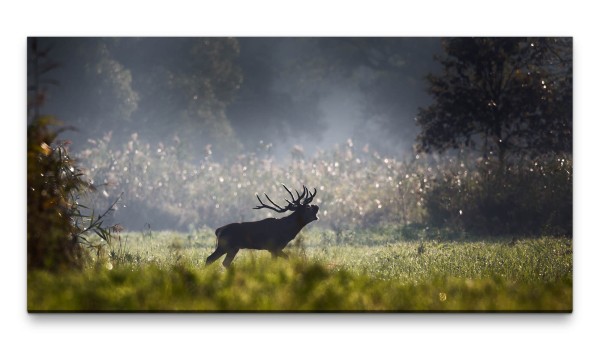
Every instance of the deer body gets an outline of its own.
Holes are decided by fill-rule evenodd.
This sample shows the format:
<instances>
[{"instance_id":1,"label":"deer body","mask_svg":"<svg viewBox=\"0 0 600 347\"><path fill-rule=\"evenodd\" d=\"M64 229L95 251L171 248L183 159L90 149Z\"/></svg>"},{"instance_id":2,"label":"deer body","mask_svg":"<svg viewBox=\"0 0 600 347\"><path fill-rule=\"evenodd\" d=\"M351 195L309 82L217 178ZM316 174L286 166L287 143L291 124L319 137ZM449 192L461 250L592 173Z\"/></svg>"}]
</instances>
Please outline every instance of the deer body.
<instances>
[{"instance_id":1,"label":"deer body","mask_svg":"<svg viewBox=\"0 0 600 347\"><path fill-rule=\"evenodd\" d=\"M295 212L287 216L280 218L269 218L259 221L239 223L234 223L218 228L215 232L217 239L217 248L206 260L207 265L212 263L225 254L227 255L223 263L224 267L229 267L239 249L246 249L267 250L275 257L287 257L283 250L307 224L317 219L318 206L309 204L316 193L312 194L305 189L302 195L297 192L298 198L293 200L285 209L273 203L278 209L265 205L260 201L262 205L254 209L268 208L281 213L290 210ZM309 194L301 204L300 200L305 197L307 192Z\"/></svg>"}]
</instances>

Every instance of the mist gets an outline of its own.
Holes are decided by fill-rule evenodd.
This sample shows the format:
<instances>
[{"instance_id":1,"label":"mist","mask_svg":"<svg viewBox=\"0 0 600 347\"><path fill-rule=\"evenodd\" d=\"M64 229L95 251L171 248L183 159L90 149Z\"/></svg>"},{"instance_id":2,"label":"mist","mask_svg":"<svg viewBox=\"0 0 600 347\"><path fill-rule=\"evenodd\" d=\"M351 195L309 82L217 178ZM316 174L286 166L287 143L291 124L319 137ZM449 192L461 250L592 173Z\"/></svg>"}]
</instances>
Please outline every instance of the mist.
<instances>
[{"instance_id":1,"label":"mist","mask_svg":"<svg viewBox=\"0 0 600 347\"><path fill-rule=\"evenodd\" d=\"M216 159L234 152L254 151L261 142L273 144L273 153L278 160L286 160L292 147L302 148L308 156L352 139L358 144L400 156L411 150L416 132L414 118L418 108L427 104L429 100L425 92L425 75L435 69L434 55L440 51L439 39L421 38L237 38L42 38L40 44L52 46L51 55L61 67L52 72L52 78L60 83L51 87L44 110L78 129L65 135L73 141L73 150L83 150L88 140L112 133L112 144L124 143L133 132L149 142L167 141L176 136L196 149L211 145ZM204 42L209 42L205 52L200 51ZM196 100L200 105L189 105Z\"/></svg>"}]
</instances>

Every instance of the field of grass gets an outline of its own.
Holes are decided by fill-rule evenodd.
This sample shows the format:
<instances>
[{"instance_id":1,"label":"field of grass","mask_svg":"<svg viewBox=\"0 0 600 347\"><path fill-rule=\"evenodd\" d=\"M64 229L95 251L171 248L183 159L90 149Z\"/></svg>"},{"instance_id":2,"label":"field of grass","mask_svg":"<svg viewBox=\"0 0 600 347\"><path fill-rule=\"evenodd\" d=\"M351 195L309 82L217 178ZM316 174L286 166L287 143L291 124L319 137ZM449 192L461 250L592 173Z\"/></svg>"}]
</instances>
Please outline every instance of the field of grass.
<instances>
[{"instance_id":1,"label":"field of grass","mask_svg":"<svg viewBox=\"0 0 600 347\"><path fill-rule=\"evenodd\" d=\"M120 242L116 241L107 255L91 258L85 270L54 274L35 270L28 274L28 311L227 311L409 311L549 311L568 312L572 310L572 239L550 237L512 241L503 239L480 241L444 242L438 241L398 241L370 245L352 244L335 245L323 230L312 228L301 233L302 237L289 247L290 260L272 260L268 252L241 250L230 270L224 270L219 262L205 268L204 261L214 246L214 236L209 229L188 233L167 232L123 233Z\"/></svg>"}]
</instances>

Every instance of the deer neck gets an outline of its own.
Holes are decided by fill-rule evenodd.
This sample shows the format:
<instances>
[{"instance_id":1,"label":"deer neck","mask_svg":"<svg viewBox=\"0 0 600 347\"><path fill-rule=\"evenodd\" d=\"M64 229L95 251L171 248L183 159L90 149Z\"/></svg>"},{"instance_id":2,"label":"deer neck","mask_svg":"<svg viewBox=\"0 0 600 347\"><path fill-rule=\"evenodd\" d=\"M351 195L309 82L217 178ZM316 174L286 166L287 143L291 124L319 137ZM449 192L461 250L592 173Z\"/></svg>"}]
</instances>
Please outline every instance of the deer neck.
<instances>
[{"instance_id":1,"label":"deer neck","mask_svg":"<svg viewBox=\"0 0 600 347\"><path fill-rule=\"evenodd\" d=\"M289 232L291 237L293 238L294 237L301 231L303 227L307 224L302 217L301 213L297 212L299 211L294 211L293 213L285 217L284 217L289 224L288 231Z\"/></svg>"}]
</instances>

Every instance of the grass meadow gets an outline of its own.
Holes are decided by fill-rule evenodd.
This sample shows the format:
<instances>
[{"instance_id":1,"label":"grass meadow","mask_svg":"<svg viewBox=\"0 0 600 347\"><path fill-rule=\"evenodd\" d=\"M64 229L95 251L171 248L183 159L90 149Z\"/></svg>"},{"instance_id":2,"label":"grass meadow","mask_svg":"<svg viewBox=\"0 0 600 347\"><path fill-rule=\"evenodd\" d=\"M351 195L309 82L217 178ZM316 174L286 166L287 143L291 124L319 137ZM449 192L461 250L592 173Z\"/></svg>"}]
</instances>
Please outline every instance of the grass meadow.
<instances>
[{"instance_id":1,"label":"grass meadow","mask_svg":"<svg viewBox=\"0 0 600 347\"><path fill-rule=\"evenodd\" d=\"M535 311L572 312L573 270L572 239L564 237L546 237L527 239L496 239L453 241L407 241L393 239L370 244L348 242L337 245L331 231L312 227L304 231L286 250L290 256L290 260L274 259L265 251L241 250L228 271L223 268L219 261L206 268L204 261L214 248L214 233L207 229L190 232L122 232L107 250L90 252L85 270L54 273L37 270L28 272L28 311L33 312L90 311L94 312L145 311L218 312L292 311L325 312L353 311L392 312Z\"/></svg>"}]
</instances>

